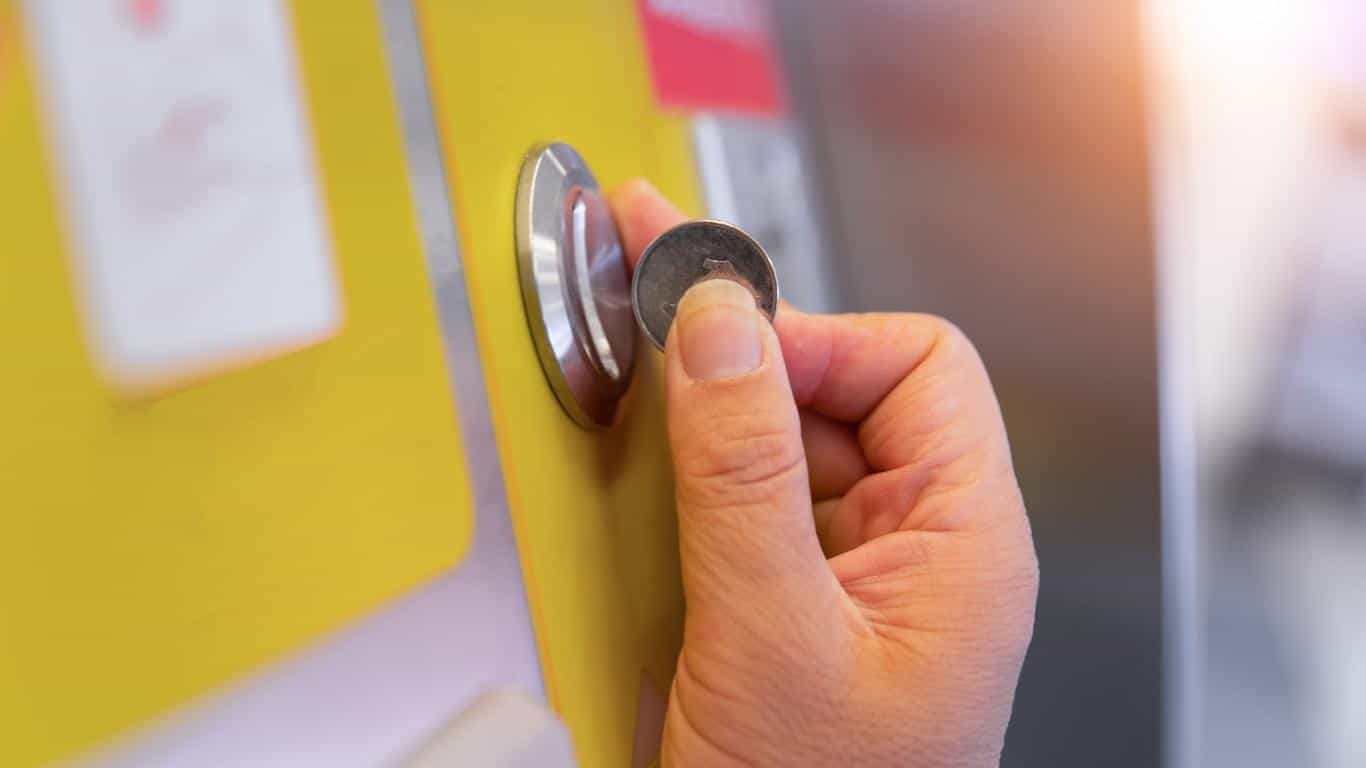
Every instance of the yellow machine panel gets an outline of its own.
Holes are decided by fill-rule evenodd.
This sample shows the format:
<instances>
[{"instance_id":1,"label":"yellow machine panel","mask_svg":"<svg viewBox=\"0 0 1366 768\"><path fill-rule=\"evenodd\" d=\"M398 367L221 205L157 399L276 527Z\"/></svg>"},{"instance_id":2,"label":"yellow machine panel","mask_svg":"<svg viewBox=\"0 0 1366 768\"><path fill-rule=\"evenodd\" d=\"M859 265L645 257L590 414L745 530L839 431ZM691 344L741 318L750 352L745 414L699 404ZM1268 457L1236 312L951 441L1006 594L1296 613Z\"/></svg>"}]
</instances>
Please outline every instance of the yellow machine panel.
<instances>
[{"instance_id":1,"label":"yellow machine panel","mask_svg":"<svg viewBox=\"0 0 1366 768\"><path fill-rule=\"evenodd\" d=\"M0 0L0 346L5 358L0 392L0 765L46 763L95 745L283 656L457 562L471 536L471 505L458 426L406 174L401 134L373 0L296 0L292 18L343 298L345 323L338 336L304 351L224 374L157 399L121 400L97 378L73 283L70 238L43 121L37 75L16 2ZM500 377L526 390L524 415L514 393L501 398L515 425L552 422L544 437L563 440L532 384L541 382L517 360L499 368ZM491 284L502 290L501 256L488 230L479 230ZM556 497L579 489L559 468L541 474L526 466L526 478L545 477L545 489ZM490 325L485 338L519 354L526 333ZM624 173L632 161L619 149L612 169ZM600 498L608 484L602 481L581 502ZM545 504L546 494L522 494L528 503ZM573 537L568 551L588 554ZM612 556L602 537L597 555ZM624 482L654 482L629 473ZM544 455L568 455L547 445ZM565 522L578 510L563 507Z\"/></svg>"},{"instance_id":2,"label":"yellow machine panel","mask_svg":"<svg viewBox=\"0 0 1366 768\"><path fill-rule=\"evenodd\" d=\"M538 142L563 141L577 149L606 188L636 174L648 176L672 198L695 210L699 200L685 120L660 114L653 102L632 0L565 3L505 0L457 3L419 0L418 9L438 122L446 152L469 287L511 505L551 703L570 726L579 763L589 766L631 765L642 698L667 695L681 639L682 599L658 356L643 346L623 422L604 432L581 429L562 411L543 375L528 327L520 290L514 232L514 200L523 155Z\"/></svg>"}]
</instances>

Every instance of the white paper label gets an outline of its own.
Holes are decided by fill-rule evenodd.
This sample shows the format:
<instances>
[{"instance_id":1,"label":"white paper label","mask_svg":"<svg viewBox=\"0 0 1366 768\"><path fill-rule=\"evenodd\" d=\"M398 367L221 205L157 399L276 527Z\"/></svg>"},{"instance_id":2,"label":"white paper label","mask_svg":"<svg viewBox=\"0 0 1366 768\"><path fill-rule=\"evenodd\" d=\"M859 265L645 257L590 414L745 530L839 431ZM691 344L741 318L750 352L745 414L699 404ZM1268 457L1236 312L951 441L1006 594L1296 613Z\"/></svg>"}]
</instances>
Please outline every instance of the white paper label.
<instances>
[{"instance_id":1,"label":"white paper label","mask_svg":"<svg viewBox=\"0 0 1366 768\"><path fill-rule=\"evenodd\" d=\"M43 77L52 147L63 176L67 212L86 317L100 367L123 389L150 390L298 348L333 335L340 327L342 310L287 13L279 0L30 0L25 9Z\"/></svg>"}]
</instances>

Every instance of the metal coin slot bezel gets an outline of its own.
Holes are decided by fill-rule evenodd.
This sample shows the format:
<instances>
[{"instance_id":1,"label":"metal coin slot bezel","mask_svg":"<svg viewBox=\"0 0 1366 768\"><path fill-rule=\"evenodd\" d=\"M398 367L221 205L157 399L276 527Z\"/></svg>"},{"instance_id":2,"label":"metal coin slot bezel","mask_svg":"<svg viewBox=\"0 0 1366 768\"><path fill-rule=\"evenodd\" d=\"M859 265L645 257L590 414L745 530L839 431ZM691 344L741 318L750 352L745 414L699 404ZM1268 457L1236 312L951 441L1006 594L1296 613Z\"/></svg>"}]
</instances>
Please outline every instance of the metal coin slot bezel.
<instances>
[{"instance_id":1,"label":"metal coin slot bezel","mask_svg":"<svg viewBox=\"0 0 1366 768\"><path fill-rule=\"evenodd\" d=\"M636 335L624 254L610 212L596 180L579 154L567 144L554 143L534 146L523 163L517 191L515 226L519 274L529 328L546 378L563 409L579 425L592 429L607 428L616 421L619 402L629 387L635 359Z\"/></svg>"}]
</instances>

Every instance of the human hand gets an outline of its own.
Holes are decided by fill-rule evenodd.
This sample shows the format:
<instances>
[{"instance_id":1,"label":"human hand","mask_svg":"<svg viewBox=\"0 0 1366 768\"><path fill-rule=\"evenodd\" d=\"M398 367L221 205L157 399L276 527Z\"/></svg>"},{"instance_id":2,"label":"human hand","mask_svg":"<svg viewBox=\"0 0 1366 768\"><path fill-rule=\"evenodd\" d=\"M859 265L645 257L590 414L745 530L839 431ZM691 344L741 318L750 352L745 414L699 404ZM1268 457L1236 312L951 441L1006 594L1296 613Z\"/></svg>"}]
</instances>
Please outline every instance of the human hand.
<instances>
[{"instance_id":1,"label":"human hand","mask_svg":"<svg viewBox=\"0 0 1366 768\"><path fill-rule=\"evenodd\" d=\"M723 278L698 284L680 301L664 353L669 435L676 479L681 558L687 610L683 646L670 695L662 749L664 766L779 765L985 766L998 764L1018 676L1032 632L1039 569L997 402L982 363L967 338L941 318L910 314L815 316L782 307L773 326L757 310L749 291ZM631 264L649 241L685 218L645 182L633 180L610 198Z\"/></svg>"}]
</instances>

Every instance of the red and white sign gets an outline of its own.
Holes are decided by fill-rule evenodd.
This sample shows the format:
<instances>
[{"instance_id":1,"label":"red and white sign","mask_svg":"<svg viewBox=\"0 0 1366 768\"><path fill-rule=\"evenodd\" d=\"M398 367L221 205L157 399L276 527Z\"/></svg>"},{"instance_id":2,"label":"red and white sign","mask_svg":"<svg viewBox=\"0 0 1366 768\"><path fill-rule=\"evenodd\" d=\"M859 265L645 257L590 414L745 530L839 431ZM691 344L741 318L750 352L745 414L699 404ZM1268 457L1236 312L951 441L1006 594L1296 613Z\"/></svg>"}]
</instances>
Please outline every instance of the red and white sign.
<instances>
[{"instance_id":1,"label":"red and white sign","mask_svg":"<svg viewBox=\"0 0 1366 768\"><path fill-rule=\"evenodd\" d=\"M662 107L698 111L723 111L770 115L784 112L785 104L772 35L769 9L765 0L637 0L656 98Z\"/></svg>"}]
</instances>

